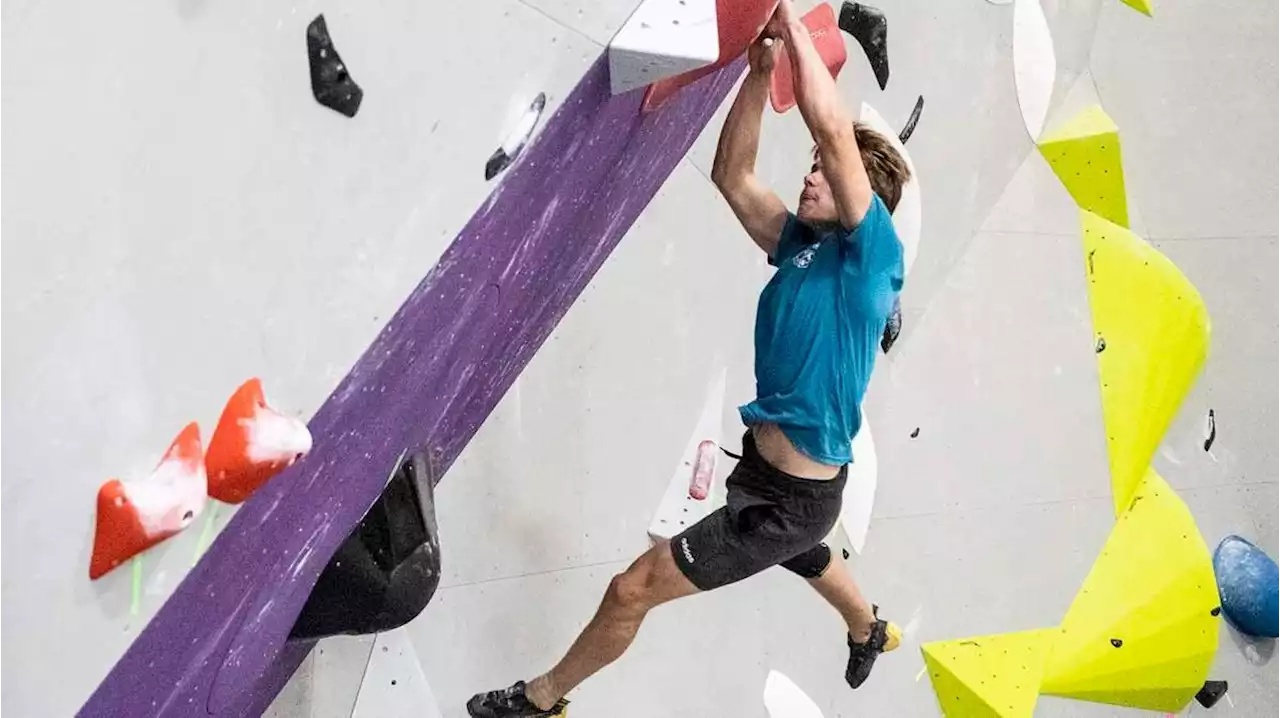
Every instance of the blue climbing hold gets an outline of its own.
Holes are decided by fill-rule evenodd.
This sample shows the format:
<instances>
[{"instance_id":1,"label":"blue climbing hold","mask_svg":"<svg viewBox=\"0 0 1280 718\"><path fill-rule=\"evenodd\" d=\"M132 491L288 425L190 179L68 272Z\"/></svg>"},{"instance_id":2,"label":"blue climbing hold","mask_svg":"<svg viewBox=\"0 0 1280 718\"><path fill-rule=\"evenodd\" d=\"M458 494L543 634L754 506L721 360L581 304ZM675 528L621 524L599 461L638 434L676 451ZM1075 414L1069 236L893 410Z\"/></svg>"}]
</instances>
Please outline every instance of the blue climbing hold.
<instances>
[{"instance_id":1,"label":"blue climbing hold","mask_svg":"<svg viewBox=\"0 0 1280 718\"><path fill-rule=\"evenodd\" d=\"M1277 625L1280 614L1280 568L1265 552L1239 536L1231 535L1222 540L1214 553L1213 564L1223 609L1229 621L1240 631L1251 636L1277 638Z\"/></svg>"}]
</instances>

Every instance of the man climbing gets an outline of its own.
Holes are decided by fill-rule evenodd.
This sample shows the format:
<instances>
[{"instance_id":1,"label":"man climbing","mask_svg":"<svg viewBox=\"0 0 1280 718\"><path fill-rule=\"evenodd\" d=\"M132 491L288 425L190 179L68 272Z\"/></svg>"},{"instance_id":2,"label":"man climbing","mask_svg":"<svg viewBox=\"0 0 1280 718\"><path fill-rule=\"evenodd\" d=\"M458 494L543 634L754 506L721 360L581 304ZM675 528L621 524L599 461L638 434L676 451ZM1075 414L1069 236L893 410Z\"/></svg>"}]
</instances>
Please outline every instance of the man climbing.
<instances>
[{"instance_id":1,"label":"man climbing","mask_svg":"<svg viewBox=\"0 0 1280 718\"><path fill-rule=\"evenodd\" d=\"M846 680L853 689L865 682L879 653L897 648L897 633L862 596L847 569L822 542L838 519L853 439L861 424L860 406L887 319L903 281L902 248L889 218L909 174L905 163L886 139L852 120L791 1L782 0L764 32L748 51L750 68L722 130L712 178L748 233L778 269L759 298L755 334L757 399L739 410L748 429L743 439L743 457L728 479L727 505L672 539L658 543L612 580L594 617L555 668L533 680L473 697L466 707L474 718L531 718L562 715L568 691L624 654L649 610L669 601L739 581L778 564L806 579L841 615L848 626ZM817 145L795 215L753 174L761 123L780 42L788 47L798 107Z\"/></svg>"}]
</instances>

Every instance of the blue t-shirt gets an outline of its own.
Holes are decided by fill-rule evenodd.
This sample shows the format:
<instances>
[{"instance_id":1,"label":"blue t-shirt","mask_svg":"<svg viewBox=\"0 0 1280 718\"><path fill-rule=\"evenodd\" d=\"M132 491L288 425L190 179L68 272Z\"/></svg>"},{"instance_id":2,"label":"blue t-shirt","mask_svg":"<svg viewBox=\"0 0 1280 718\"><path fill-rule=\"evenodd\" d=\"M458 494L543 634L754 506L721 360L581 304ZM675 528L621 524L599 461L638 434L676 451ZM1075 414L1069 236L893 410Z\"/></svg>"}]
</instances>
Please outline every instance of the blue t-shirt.
<instances>
[{"instance_id":1,"label":"blue t-shirt","mask_svg":"<svg viewBox=\"0 0 1280 718\"><path fill-rule=\"evenodd\" d=\"M771 264L779 268L759 297L755 330L755 364L757 400L739 408L744 424L775 423L805 455L822 464L837 466L851 462L851 442L861 425L860 405L873 369L881 337L896 296L903 284L903 252L888 210L878 196L874 196L870 208L857 229L817 232L789 214Z\"/></svg>"}]
</instances>

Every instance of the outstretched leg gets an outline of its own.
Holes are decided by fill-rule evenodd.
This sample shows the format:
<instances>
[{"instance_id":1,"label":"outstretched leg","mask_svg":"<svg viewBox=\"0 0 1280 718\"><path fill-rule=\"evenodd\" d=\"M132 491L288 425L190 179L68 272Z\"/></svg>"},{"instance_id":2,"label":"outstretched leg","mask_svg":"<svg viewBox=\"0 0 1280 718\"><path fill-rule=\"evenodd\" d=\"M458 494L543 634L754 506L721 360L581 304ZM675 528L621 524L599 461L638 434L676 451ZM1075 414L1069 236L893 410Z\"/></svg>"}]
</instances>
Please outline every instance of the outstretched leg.
<instances>
[{"instance_id":1,"label":"outstretched leg","mask_svg":"<svg viewBox=\"0 0 1280 718\"><path fill-rule=\"evenodd\" d=\"M839 612L846 624L851 638L858 643L865 643L870 636L876 620L871 604L863 597L844 561L836 560L828 548L825 552L828 560L826 569L814 578L805 577L812 587Z\"/></svg>"},{"instance_id":2,"label":"outstretched leg","mask_svg":"<svg viewBox=\"0 0 1280 718\"><path fill-rule=\"evenodd\" d=\"M478 695L467 705L471 715L486 718L557 715L556 707L564 696L583 681L620 657L632 643L644 618L651 609L666 602L696 593L697 589L675 565L669 542L661 541L651 548L622 573L613 578L594 617L572 645L568 652L554 668L524 685L518 684L510 689Z\"/></svg>"},{"instance_id":3,"label":"outstretched leg","mask_svg":"<svg viewBox=\"0 0 1280 718\"><path fill-rule=\"evenodd\" d=\"M894 650L900 644L900 629L876 616L876 607L865 600L843 561L834 558L825 543L819 545L783 563L783 567L804 578L839 612L847 625L850 654L846 669L846 680L851 687L858 688L868 677L876 659L881 653Z\"/></svg>"},{"instance_id":4,"label":"outstretched leg","mask_svg":"<svg viewBox=\"0 0 1280 718\"><path fill-rule=\"evenodd\" d=\"M593 674L619 658L632 643L644 618L650 609L669 601L696 593L698 589L678 569L673 559L669 542L662 541L651 548L629 567L625 572L614 577L607 589L598 611L563 658L552 670L530 682L530 696L535 703L543 707L551 705Z\"/></svg>"}]
</instances>

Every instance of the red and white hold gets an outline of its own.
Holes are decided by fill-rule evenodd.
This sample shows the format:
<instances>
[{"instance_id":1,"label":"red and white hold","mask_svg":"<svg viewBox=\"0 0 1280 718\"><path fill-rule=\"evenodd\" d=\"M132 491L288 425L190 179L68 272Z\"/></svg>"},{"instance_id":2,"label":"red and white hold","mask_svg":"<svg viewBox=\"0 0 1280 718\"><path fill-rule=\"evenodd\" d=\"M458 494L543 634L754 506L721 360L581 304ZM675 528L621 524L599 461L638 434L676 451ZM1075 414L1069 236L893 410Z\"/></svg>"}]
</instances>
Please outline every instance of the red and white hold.
<instances>
[{"instance_id":1,"label":"red and white hold","mask_svg":"<svg viewBox=\"0 0 1280 718\"><path fill-rule=\"evenodd\" d=\"M202 512L206 501L207 483L204 455L197 424L192 422L180 433L147 479L128 481L112 479L101 485L98 493L94 544L90 568L90 579L97 579L131 558L189 526Z\"/></svg>"},{"instance_id":2,"label":"red and white hold","mask_svg":"<svg viewBox=\"0 0 1280 718\"><path fill-rule=\"evenodd\" d=\"M267 404L256 408L253 418L240 420L245 429L247 440L246 454L250 462L256 464L275 464L287 466L312 449L312 437L305 423L296 418L279 413Z\"/></svg>"},{"instance_id":3,"label":"red and white hold","mask_svg":"<svg viewBox=\"0 0 1280 718\"><path fill-rule=\"evenodd\" d=\"M123 495L134 507L143 528L148 536L171 535L187 527L201 514L207 499L207 479L203 457L198 445L185 447L175 443L151 475L143 481L123 482Z\"/></svg>"},{"instance_id":4,"label":"red and white hold","mask_svg":"<svg viewBox=\"0 0 1280 718\"><path fill-rule=\"evenodd\" d=\"M267 402L260 380L254 377L243 384L229 399L210 444L206 459L209 482L209 495L221 501L234 504L242 502L271 478L291 465L312 449L312 437L305 423L274 408Z\"/></svg>"}]
</instances>

